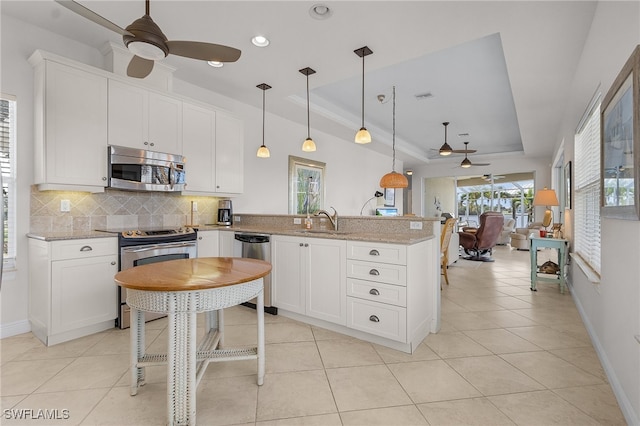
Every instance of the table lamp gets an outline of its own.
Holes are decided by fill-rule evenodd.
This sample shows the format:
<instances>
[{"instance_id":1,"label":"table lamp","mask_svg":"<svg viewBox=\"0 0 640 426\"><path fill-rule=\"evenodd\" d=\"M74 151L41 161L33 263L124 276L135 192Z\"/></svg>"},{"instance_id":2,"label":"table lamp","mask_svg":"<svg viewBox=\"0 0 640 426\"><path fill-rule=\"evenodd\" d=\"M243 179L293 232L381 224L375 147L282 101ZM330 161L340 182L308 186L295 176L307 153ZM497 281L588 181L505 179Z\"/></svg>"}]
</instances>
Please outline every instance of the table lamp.
<instances>
[{"instance_id":1,"label":"table lamp","mask_svg":"<svg viewBox=\"0 0 640 426\"><path fill-rule=\"evenodd\" d=\"M556 195L555 190L544 187L544 189L537 191L534 198L533 202L533 206L545 206L546 209L544 217L542 221L542 225L547 229L553 222L553 213L550 206L559 206L558 199Z\"/></svg>"}]
</instances>

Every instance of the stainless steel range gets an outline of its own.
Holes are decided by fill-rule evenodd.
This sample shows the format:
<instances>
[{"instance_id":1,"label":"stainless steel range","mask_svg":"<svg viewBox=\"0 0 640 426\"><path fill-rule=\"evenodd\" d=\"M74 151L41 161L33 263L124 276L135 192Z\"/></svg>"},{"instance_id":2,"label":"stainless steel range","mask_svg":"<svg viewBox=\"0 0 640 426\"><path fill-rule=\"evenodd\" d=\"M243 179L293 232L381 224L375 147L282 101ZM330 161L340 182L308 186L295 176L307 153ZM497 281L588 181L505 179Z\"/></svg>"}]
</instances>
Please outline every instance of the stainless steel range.
<instances>
[{"instance_id":1,"label":"stainless steel range","mask_svg":"<svg viewBox=\"0 0 640 426\"><path fill-rule=\"evenodd\" d=\"M123 270L137 266L164 261L197 257L197 230L187 227L182 228L119 231L119 270ZM119 312L117 326L127 329L130 325L130 309L126 302L126 289L120 287L119 296ZM145 320L149 321L159 318L165 315L145 312Z\"/></svg>"}]
</instances>

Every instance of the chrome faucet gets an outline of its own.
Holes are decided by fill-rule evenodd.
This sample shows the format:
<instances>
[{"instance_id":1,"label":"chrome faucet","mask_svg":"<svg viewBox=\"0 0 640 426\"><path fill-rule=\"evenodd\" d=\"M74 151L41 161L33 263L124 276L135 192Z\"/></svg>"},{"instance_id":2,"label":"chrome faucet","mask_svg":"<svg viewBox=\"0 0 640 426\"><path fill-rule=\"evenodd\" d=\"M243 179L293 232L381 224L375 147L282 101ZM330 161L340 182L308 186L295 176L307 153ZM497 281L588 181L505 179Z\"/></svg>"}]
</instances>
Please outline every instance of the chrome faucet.
<instances>
[{"instance_id":1,"label":"chrome faucet","mask_svg":"<svg viewBox=\"0 0 640 426\"><path fill-rule=\"evenodd\" d=\"M334 207L329 207L334 211L333 215L329 214L327 211L323 210L318 211L314 216L318 216L322 214L326 215L327 217L330 221L333 226L335 231L338 231L338 214Z\"/></svg>"}]
</instances>

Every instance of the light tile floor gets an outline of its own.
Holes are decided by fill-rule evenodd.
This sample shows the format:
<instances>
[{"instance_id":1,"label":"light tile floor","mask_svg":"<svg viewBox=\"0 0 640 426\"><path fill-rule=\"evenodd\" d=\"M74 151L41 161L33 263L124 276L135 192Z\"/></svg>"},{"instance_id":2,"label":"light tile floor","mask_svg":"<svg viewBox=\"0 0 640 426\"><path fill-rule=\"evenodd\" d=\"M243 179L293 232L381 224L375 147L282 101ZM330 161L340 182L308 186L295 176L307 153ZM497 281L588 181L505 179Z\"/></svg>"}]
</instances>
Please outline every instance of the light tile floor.
<instances>
[{"instance_id":1,"label":"light tile floor","mask_svg":"<svg viewBox=\"0 0 640 426\"><path fill-rule=\"evenodd\" d=\"M450 284L442 289L442 330L428 337L411 355L283 318L266 315L267 371L263 387L256 386L255 361L210 364L197 392L198 424L205 425L250 424L263 425L485 425L624 425L624 420L570 295L561 295L556 284L539 284L536 294L529 290L529 253L497 247L494 264L460 260L449 269ZM147 383L134 398L128 394L128 331L112 330L47 348L29 333L1 340L1 424L165 425L165 370L161 367L147 368ZM255 344L255 312L242 306L226 310L226 343L230 346ZM54 421L11 419L6 409L56 409L70 418ZM150 352L164 352L166 319L147 324L147 340Z\"/></svg>"}]
</instances>

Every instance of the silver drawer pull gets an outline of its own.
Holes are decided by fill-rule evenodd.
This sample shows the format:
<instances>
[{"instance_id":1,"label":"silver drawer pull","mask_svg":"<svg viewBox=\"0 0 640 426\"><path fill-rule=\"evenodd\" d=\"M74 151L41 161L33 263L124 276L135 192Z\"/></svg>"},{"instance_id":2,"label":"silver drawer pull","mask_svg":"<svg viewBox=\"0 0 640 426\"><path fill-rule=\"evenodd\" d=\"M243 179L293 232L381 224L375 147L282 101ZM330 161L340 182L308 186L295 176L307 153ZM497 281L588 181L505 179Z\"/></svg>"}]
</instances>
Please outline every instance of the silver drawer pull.
<instances>
[{"instance_id":1,"label":"silver drawer pull","mask_svg":"<svg viewBox=\"0 0 640 426\"><path fill-rule=\"evenodd\" d=\"M374 256L379 256L380 254L376 249L372 249L369 253L369 255Z\"/></svg>"},{"instance_id":2,"label":"silver drawer pull","mask_svg":"<svg viewBox=\"0 0 640 426\"><path fill-rule=\"evenodd\" d=\"M81 247L80 251L84 252L91 251L93 250L91 246L86 245L82 247Z\"/></svg>"},{"instance_id":3,"label":"silver drawer pull","mask_svg":"<svg viewBox=\"0 0 640 426\"><path fill-rule=\"evenodd\" d=\"M369 318L370 321L373 322L380 322L380 319L375 315L371 315Z\"/></svg>"},{"instance_id":4,"label":"silver drawer pull","mask_svg":"<svg viewBox=\"0 0 640 426\"><path fill-rule=\"evenodd\" d=\"M116 264L115 260L114 262L113 260L111 263L112 266L115 266Z\"/></svg>"},{"instance_id":5,"label":"silver drawer pull","mask_svg":"<svg viewBox=\"0 0 640 426\"><path fill-rule=\"evenodd\" d=\"M375 269L371 269L369 272L369 275L378 276L380 275L379 271Z\"/></svg>"},{"instance_id":6,"label":"silver drawer pull","mask_svg":"<svg viewBox=\"0 0 640 426\"><path fill-rule=\"evenodd\" d=\"M369 294L377 296L380 295L379 291L376 289L374 288L369 291Z\"/></svg>"}]
</instances>

